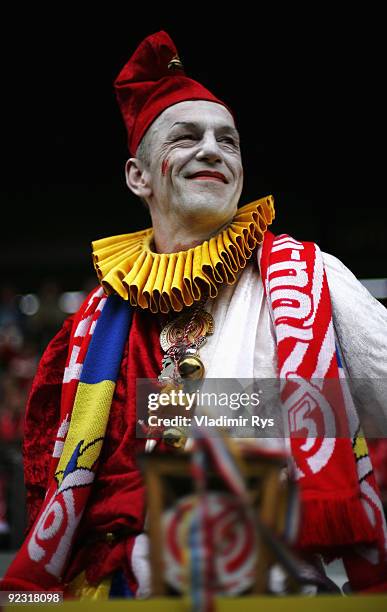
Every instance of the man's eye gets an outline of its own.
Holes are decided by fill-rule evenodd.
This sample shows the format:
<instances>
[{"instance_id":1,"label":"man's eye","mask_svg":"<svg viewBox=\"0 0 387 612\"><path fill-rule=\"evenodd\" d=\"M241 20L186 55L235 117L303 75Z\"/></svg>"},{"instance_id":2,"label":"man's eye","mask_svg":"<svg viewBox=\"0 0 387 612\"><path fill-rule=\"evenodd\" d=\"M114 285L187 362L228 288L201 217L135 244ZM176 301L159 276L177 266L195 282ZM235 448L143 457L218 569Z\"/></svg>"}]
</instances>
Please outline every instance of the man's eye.
<instances>
[{"instance_id":1,"label":"man's eye","mask_svg":"<svg viewBox=\"0 0 387 612\"><path fill-rule=\"evenodd\" d=\"M191 134L184 134L179 136L174 140L187 140L185 139L193 140L194 138L195 137Z\"/></svg>"},{"instance_id":2,"label":"man's eye","mask_svg":"<svg viewBox=\"0 0 387 612\"><path fill-rule=\"evenodd\" d=\"M236 145L236 143L233 138L229 137L224 137L220 139L223 142L225 142L232 145Z\"/></svg>"}]
</instances>

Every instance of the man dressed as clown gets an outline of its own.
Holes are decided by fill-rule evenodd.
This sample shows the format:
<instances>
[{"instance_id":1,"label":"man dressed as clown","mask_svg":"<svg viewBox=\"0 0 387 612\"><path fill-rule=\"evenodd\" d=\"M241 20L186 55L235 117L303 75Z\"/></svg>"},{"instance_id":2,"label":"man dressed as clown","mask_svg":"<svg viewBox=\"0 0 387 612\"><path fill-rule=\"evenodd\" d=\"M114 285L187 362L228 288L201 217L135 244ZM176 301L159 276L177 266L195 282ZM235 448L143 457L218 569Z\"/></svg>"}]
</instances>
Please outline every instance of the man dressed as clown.
<instances>
[{"instance_id":1,"label":"man dressed as clown","mask_svg":"<svg viewBox=\"0 0 387 612\"><path fill-rule=\"evenodd\" d=\"M244 205L239 201L244 181L239 136L232 110L202 85L186 76L173 41L164 31L145 38L120 73L114 85L127 132L130 156L126 165L127 187L147 204L152 220L151 229L96 240L93 244L93 259L99 283L76 315L69 317L44 353L32 389L26 413L24 453L29 523L24 543L0 585L4 590L63 590L78 597L101 590L108 596L118 584L121 595L141 596L146 594L145 488L135 457L166 443L136 438L136 379L192 375L208 378L281 378L284 402L292 404L287 382L298 377L325 381L346 376L382 378L387 360L387 313L341 262L314 246L284 235L275 237L268 229L274 218L274 203L271 195ZM387 590L387 530L365 443L359 435L359 425L354 416L348 419L349 437L304 444L293 442L290 455L301 496L301 524L297 546L301 551L342 558L353 591Z\"/></svg>"}]
</instances>

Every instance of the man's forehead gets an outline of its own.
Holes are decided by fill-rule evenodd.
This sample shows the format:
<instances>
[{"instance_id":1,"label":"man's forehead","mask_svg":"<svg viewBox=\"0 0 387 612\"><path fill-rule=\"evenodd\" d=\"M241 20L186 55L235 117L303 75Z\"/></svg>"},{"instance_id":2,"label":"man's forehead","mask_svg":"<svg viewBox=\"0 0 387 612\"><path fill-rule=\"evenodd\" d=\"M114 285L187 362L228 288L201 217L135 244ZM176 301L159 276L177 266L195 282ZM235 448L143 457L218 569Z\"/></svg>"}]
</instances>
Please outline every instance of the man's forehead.
<instances>
[{"instance_id":1,"label":"man's forehead","mask_svg":"<svg viewBox=\"0 0 387 612\"><path fill-rule=\"evenodd\" d=\"M174 105L165 110L160 117L165 128L170 129L177 125L195 124L199 126L206 126L210 125L215 127L219 126L226 127L235 128L234 119L228 110L223 106L217 103L202 100L196 101L185 101Z\"/></svg>"}]
</instances>

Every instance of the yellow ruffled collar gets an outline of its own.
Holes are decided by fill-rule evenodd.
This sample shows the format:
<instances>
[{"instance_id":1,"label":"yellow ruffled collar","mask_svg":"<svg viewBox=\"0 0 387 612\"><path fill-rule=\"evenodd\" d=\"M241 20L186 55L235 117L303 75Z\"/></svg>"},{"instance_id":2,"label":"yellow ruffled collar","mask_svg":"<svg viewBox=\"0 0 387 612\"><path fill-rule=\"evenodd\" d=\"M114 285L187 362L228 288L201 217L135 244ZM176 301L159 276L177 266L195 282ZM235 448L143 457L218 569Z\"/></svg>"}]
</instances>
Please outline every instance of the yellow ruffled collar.
<instances>
[{"instance_id":1,"label":"yellow ruffled collar","mask_svg":"<svg viewBox=\"0 0 387 612\"><path fill-rule=\"evenodd\" d=\"M159 312L166 313L171 310L179 312L185 307L200 299L205 290L212 299L217 295L219 287L223 284L233 284L237 279L238 273L246 264L257 244L261 244L268 225L272 223L275 215L273 196L268 196L241 207L227 228L215 236L195 247L177 253L159 254L151 251L153 229L151 228L132 233L100 239L92 242L94 266L101 284L107 294L116 293L132 305L150 309L154 313Z\"/></svg>"}]
</instances>

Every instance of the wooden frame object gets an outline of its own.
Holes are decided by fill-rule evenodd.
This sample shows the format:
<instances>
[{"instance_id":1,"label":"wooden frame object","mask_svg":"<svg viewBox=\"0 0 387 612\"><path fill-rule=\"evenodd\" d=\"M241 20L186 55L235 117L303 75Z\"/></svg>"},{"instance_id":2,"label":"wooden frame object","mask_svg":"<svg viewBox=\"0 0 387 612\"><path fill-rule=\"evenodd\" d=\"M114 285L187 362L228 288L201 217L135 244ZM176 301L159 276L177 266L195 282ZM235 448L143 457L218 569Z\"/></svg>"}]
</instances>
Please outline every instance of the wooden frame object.
<instances>
[{"instance_id":1,"label":"wooden frame object","mask_svg":"<svg viewBox=\"0 0 387 612\"><path fill-rule=\"evenodd\" d=\"M260 454L251 454L243 457L241 468L250 496L253 509L257 519L257 540L259 552L256 569L256 578L252 593L263 593L267 591L269 569L275 558L265 535L268 529L276 536L281 536L285 528L288 493L287 483L283 476L283 471L286 466L286 461L283 456ZM190 474L190 453L156 453L142 456L142 462L147 490L148 506L147 529L150 539L150 559L153 596L167 596L168 588L164 578L162 515L168 503L173 504L179 497L179 483L184 482L187 487L191 486L191 492L195 491L194 483ZM210 470L207 474L210 484L209 490L225 490L224 484L215 470Z\"/></svg>"}]
</instances>

